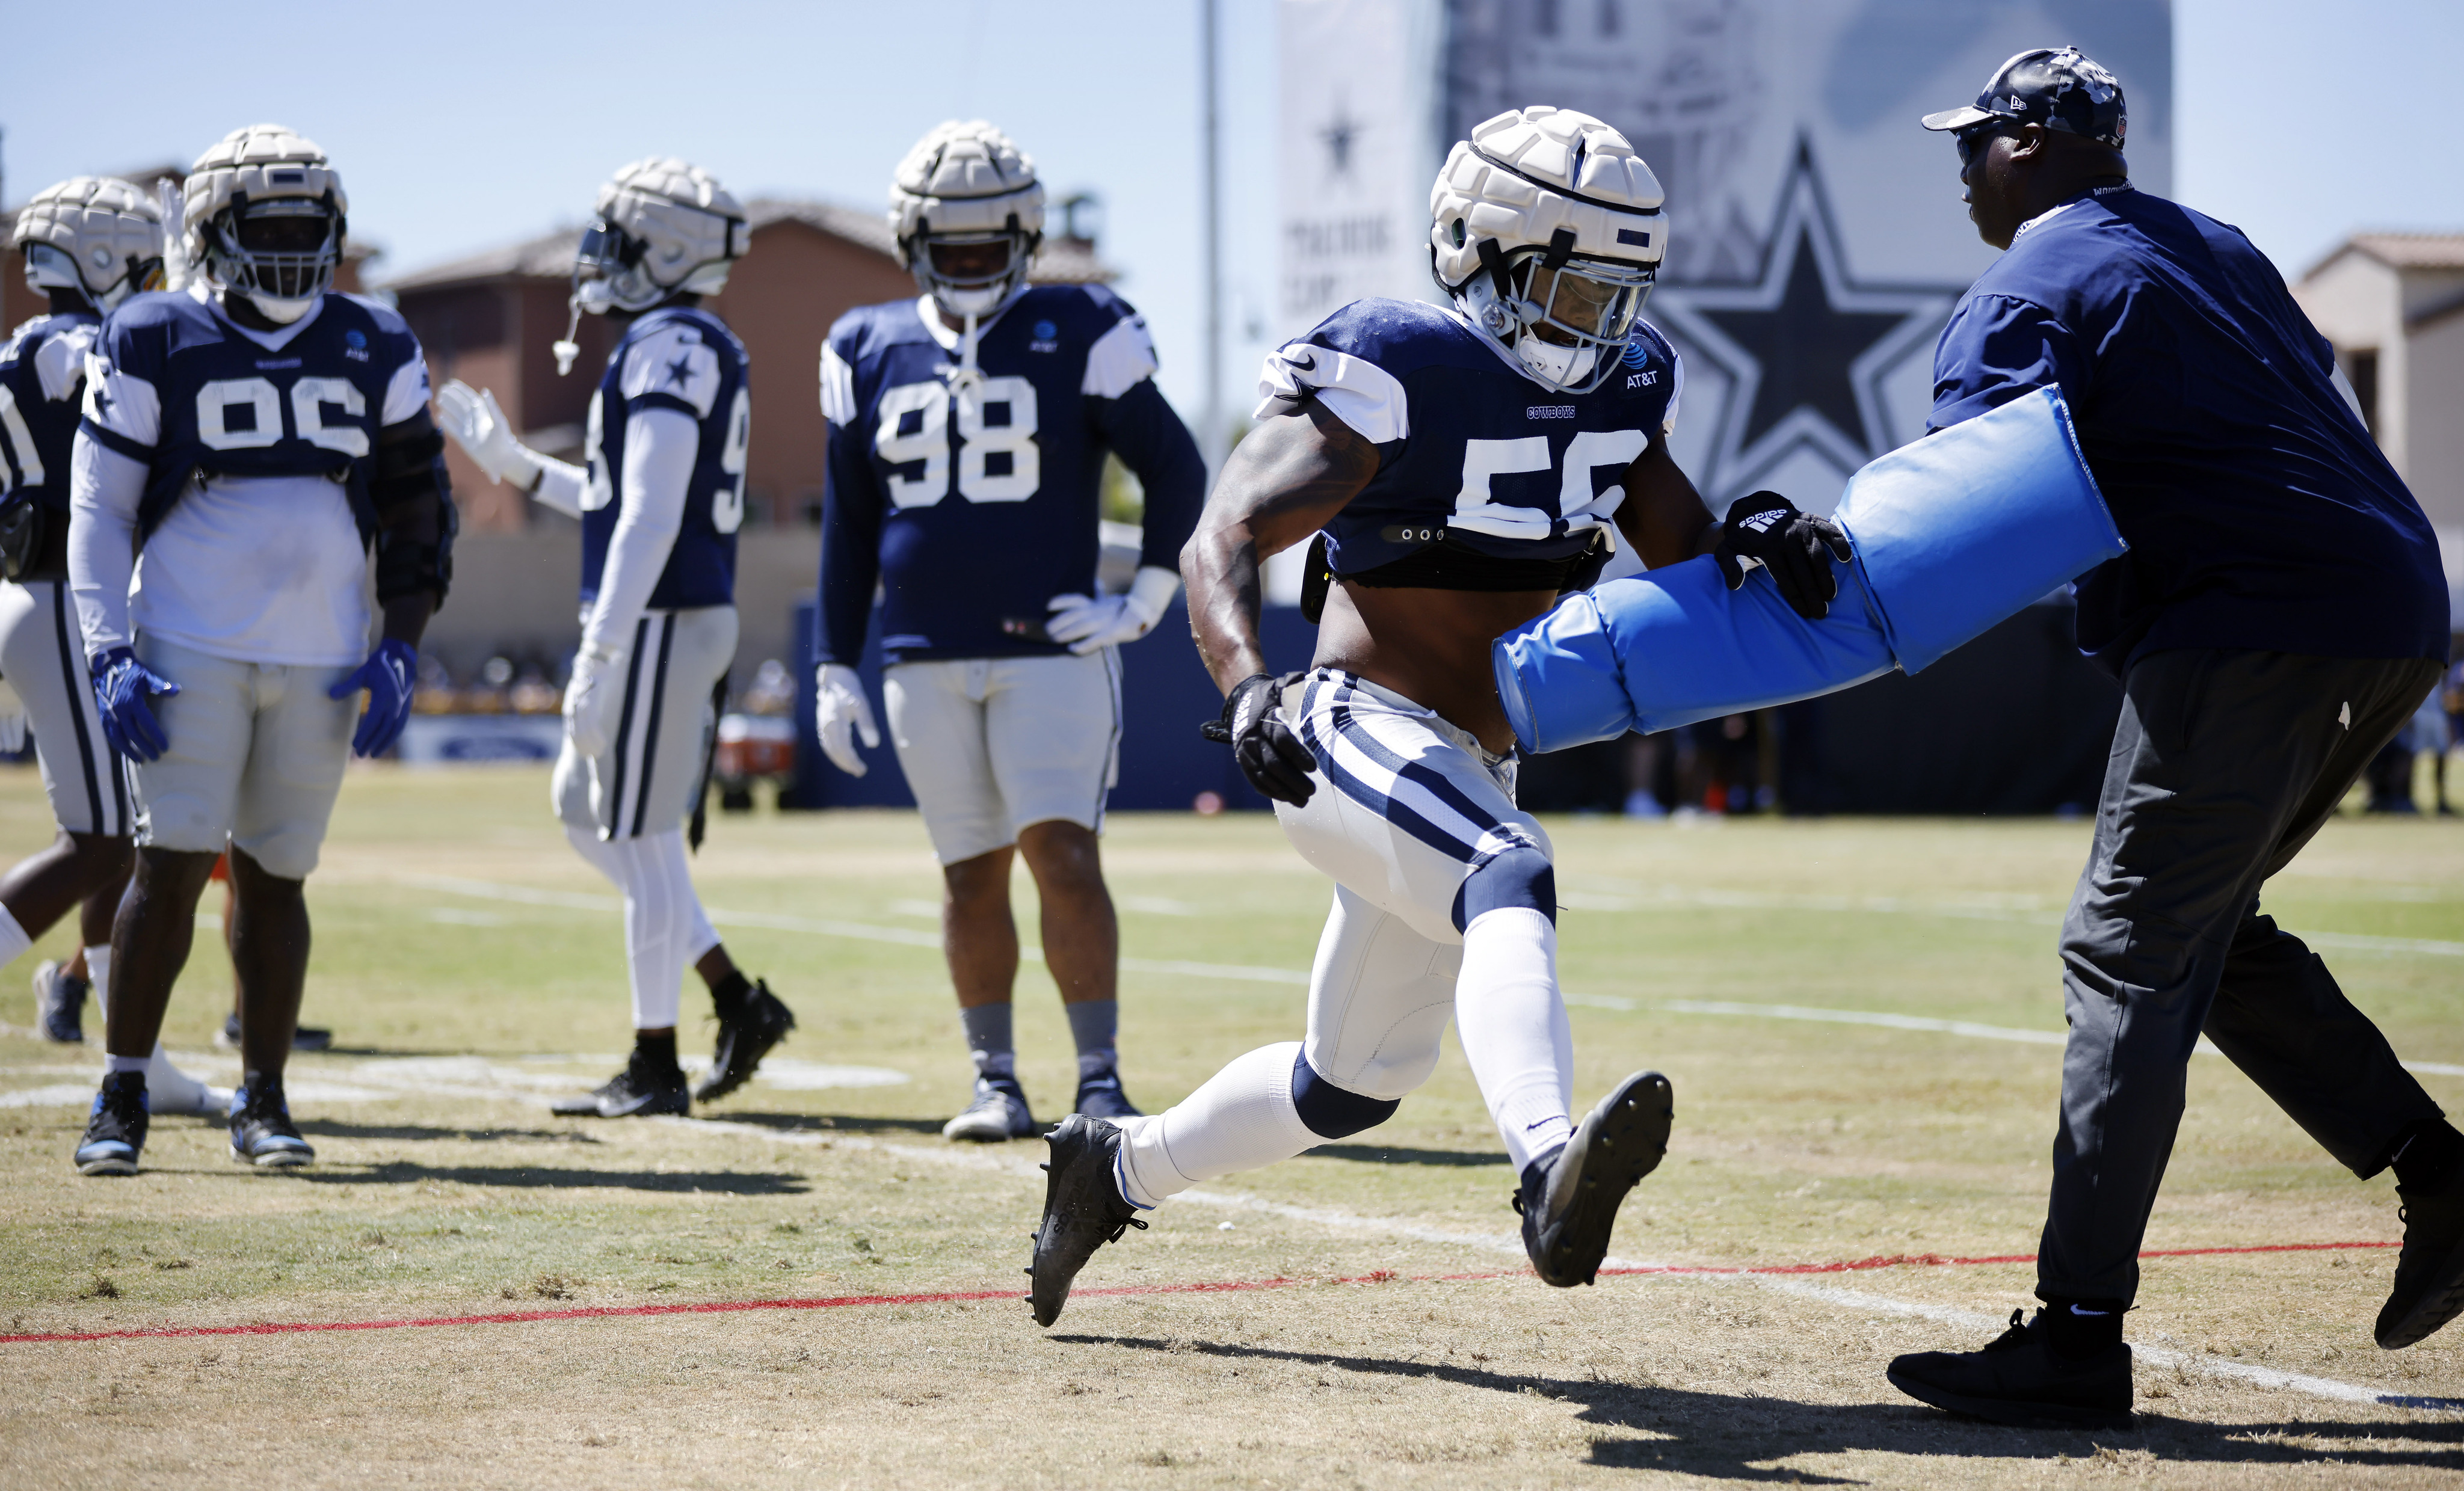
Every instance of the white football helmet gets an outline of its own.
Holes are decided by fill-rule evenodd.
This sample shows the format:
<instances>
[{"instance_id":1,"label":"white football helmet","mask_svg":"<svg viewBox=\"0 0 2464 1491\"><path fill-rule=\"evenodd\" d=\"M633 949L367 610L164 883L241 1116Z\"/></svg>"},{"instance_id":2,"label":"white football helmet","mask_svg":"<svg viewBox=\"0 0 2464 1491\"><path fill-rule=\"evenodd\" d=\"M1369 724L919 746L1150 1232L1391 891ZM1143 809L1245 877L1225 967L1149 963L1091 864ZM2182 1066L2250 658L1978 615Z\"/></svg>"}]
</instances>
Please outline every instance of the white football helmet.
<instances>
[{"instance_id":1,"label":"white football helmet","mask_svg":"<svg viewBox=\"0 0 2464 1491\"><path fill-rule=\"evenodd\" d=\"M1595 118L1571 110L1532 107L1495 116L1475 127L1470 140L1455 144L1431 191L1433 274L1481 332L1507 349L1534 380L1553 389L1579 393L1598 386L1612 373L1665 252L1667 225L1659 181L1621 134Z\"/></svg>"},{"instance_id":2,"label":"white football helmet","mask_svg":"<svg viewBox=\"0 0 2464 1491\"><path fill-rule=\"evenodd\" d=\"M198 159L184 186L186 258L226 292L241 294L266 318L284 324L299 319L329 291L341 264L346 230L347 198L339 176L318 145L285 126L268 123L236 129Z\"/></svg>"},{"instance_id":3,"label":"white football helmet","mask_svg":"<svg viewBox=\"0 0 2464 1491\"><path fill-rule=\"evenodd\" d=\"M994 314L1023 289L1043 233L1045 196L1032 161L989 121L951 121L931 129L897 165L890 196L889 219L902 258L921 289L953 316L983 318ZM954 251L943 256L963 261L946 266L936 264L935 247ZM975 254L963 251L989 244L1001 246L999 253Z\"/></svg>"},{"instance_id":4,"label":"white football helmet","mask_svg":"<svg viewBox=\"0 0 2464 1491\"><path fill-rule=\"evenodd\" d=\"M11 243L25 254L27 284L39 291L66 290L80 294L100 312L109 312L135 292L164 288L165 233L163 210L156 201L129 183L115 178L77 177L39 191L16 217Z\"/></svg>"},{"instance_id":5,"label":"white football helmet","mask_svg":"<svg viewBox=\"0 0 2464 1491\"><path fill-rule=\"evenodd\" d=\"M717 295L724 287L733 262L749 251L749 227L739 203L706 171L675 158L649 158L622 166L598 193L595 221L583 235L576 261L576 296L579 308L598 315L611 309L643 312L676 294Z\"/></svg>"}]
</instances>

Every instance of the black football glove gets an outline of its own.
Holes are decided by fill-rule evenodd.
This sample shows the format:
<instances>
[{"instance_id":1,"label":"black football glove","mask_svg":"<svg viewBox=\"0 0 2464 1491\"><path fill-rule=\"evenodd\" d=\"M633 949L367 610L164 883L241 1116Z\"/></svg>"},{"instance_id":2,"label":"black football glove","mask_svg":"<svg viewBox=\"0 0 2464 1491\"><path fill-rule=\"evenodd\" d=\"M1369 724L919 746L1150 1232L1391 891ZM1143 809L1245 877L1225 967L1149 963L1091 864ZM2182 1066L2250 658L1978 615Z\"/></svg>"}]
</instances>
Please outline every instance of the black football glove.
<instances>
[{"instance_id":1,"label":"black football glove","mask_svg":"<svg viewBox=\"0 0 2464 1491\"><path fill-rule=\"evenodd\" d=\"M1837 596L1837 582L1829 560L1848 561L1853 554L1845 533L1832 520L1804 514L1781 494L1764 490L1734 500L1727 513L1713 555L1730 590L1741 588L1750 569L1758 565L1768 568L1784 601L1802 618L1815 622L1827 616L1828 603Z\"/></svg>"},{"instance_id":2,"label":"black football glove","mask_svg":"<svg viewBox=\"0 0 2464 1491\"><path fill-rule=\"evenodd\" d=\"M1265 796L1297 806L1304 805L1316 788L1309 775L1316 767L1315 758L1283 718L1278 708L1285 681L1262 672L1243 680L1227 695L1221 717L1200 727L1203 738L1232 745L1236 760L1250 782Z\"/></svg>"}]
</instances>

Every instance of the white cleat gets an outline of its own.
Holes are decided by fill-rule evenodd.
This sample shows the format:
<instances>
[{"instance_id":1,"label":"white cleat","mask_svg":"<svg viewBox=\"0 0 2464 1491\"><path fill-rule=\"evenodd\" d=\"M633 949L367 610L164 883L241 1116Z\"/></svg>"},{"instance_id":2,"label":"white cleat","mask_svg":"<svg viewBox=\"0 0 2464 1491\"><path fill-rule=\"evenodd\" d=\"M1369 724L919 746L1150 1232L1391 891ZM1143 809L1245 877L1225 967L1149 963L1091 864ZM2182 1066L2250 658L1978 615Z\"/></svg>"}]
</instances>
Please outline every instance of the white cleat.
<instances>
[{"instance_id":1,"label":"white cleat","mask_svg":"<svg viewBox=\"0 0 2464 1491\"><path fill-rule=\"evenodd\" d=\"M1036 1126L1025 1101L1014 1079L1001 1085L980 1077L976 1082L975 1097L967 1108L946 1124L942 1131L944 1138L957 1142L995 1143L1036 1136Z\"/></svg>"}]
</instances>

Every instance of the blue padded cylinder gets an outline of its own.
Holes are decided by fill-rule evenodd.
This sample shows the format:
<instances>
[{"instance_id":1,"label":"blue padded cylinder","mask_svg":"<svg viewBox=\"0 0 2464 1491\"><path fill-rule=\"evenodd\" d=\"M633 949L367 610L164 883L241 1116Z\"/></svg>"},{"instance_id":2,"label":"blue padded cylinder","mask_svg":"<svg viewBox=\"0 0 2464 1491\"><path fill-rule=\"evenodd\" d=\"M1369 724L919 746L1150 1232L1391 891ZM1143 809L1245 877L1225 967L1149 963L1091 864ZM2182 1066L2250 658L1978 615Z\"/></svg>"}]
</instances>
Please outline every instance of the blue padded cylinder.
<instances>
[{"instance_id":1,"label":"blue padded cylinder","mask_svg":"<svg viewBox=\"0 0 2464 1491\"><path fill-rule=\"evenodd\" d=\"M1507 714L1524 750L1537 754L1615 737L1631 729L1649 732L1835 691L1898 667L1913 673L2055 588L2126 549L2085 467L2057 390L2045 388L1882 457L1853 477L1837 515L1857 554L1839 569L1840 594L1823 622L1806 622L1788 608L1766 573L1731 593L1707 556L1575 595L1493 645L1493 669Z\"/></svg>"}]
</instances>

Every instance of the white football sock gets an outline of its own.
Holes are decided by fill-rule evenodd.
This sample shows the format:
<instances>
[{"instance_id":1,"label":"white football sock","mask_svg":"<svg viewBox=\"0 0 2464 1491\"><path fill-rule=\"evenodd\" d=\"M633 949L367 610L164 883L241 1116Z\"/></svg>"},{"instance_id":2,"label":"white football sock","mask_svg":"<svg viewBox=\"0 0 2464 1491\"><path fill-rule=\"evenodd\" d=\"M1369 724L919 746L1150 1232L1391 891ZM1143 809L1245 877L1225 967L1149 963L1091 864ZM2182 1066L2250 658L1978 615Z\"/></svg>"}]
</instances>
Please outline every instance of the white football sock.
<instances>
[{"instance_id":1,"label":"white football sock","mask_svg":"<svg viewBox=\"0 0 2464 1491\"><path fill-rule=\"evenodd\" d=\"M215 1090L203 1081L185 1072L170 1062L159 1038L146 1063L147 1084L156 1110L166 1112L197 1112L209 1107L208 1095ZM99 1019L107 1025L107 1005L112 954L108 944L83 948ZM110 1063L136 1060L106 1057L106 1071L121 1069Z\"/></svg>"},{"instance_id":2,"label":"white football sock","mask_svg":"<svg viewBox=\"0 0 2464 1491\"><path fill-rule=\"evenodd\" d=\"M88 966L88 976L91 992L97 1002L98 1014L101 1013L107 991L112 954L110 947L106 945L85 947L82 951Z\"/></svg>"},{"instance_id":3,"label":"white football sock","mask_svg":"<svg viewBox=\"0 0 2464 1491\"><path fill-rule=\"evenodd\" d=\"M1225 1174L1258 1169L1294 1156L1328 1140L1309 1129L1296 1112L1291 1088L1292 1070L1302 1043L1290 1042L1260 1048L1236 1059L1178 1104L1156 1115L1121 1121L1125 1135L1115 1174L1127 1200L1148 1209L1195 1184Z\"/></svg>"},{"instance_id":4,"label":"white football sock","mask_svg":"<svg viewBox=\"0 0 2464 1491\"><path fill-rule=\"evenodd\" d=\"M681 1000L681 983L698 909L691 883L680 829L634 839L601 841L592 833L566 826L569 843L624 891L627 950L634 1029L672 1028L677 1022Z\"/></svg>"},{"instance_id":5,"label":"white football sock","mask_svg":"<svg viewBox=\"0 0 2464 1491\"><path fill-rule=\"evenodd\" d=\"M4 905L0 907L0 965L12 961L31 948L33 940Z\"/></svg>"},{"instance_id":6,"label":"white football sock","mask_svg":"<svg viewBox=\"0 0 2464 1491\"><path fill-rule=\"evenodd\" d=\"M1570 1024L1554 971L1555 926L1543 912L1525 907L1506 907L1485 912L1466 927L1463 960L1456 987L1456 1020L1463 1048L1518 1175L1532 1159L1570 1139L1573 1051Z\"/></svg>"}]
</instances>

